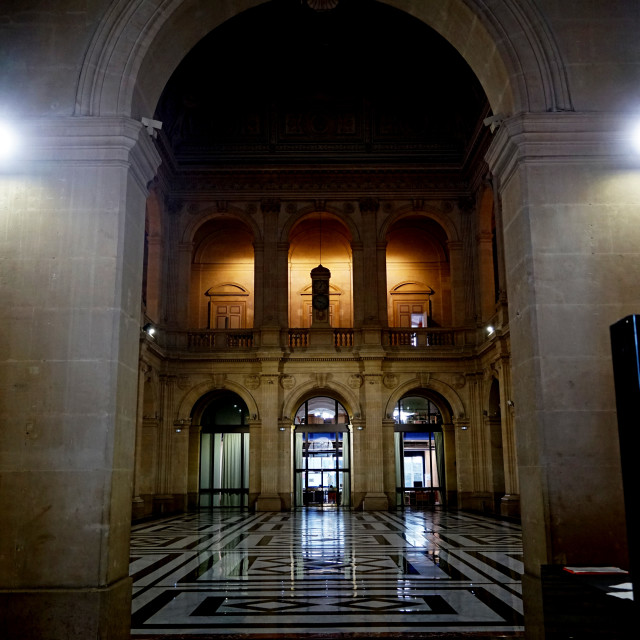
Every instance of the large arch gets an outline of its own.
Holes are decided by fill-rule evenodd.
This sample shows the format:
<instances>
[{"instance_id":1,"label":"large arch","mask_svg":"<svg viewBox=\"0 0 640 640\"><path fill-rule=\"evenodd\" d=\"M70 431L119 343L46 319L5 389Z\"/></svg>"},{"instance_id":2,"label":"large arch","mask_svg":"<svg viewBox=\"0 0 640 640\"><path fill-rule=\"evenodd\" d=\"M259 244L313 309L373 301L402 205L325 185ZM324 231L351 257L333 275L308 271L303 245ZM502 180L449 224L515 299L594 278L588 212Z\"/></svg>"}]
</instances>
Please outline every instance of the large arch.
<instances>
[{"instance_id":1,"label":"large arch","mask_svg":"<svg viewBox=\"0 0 640 640\"><path fill-rule=\"evenodd\" d=\"M182 419L186 420L190 419L192 410L201 398L213 391L227 390L237 394L246 403L250 416L258 416L258 406L254 398L246 388L230 380L225 380L222 386L211 380L197 384L186 392L178 404L177 419Z\"/></svg>"},{"instance_id":2,"label":"large arch","mask_svg":"<svg viewBox=\"0 0 640 640\"><path fill-rule=\"evenodd\" d=\"M356 395L346 386L340 383L333 381L329 381L324 385L319 387L315 380L307 383L301 385L295 389L295 393L290 394L288 398L284 401L282 413L283 417L290 418L295 415L296 411L303 402L315 396L319 396L324 395L332 397L340 402L346 408L349 413L350 417L361 416L361 410L359 401Z\"/></svg>"},{"instance_id":3,"label":"large arch","mask_svg":"<svg viewBox=\"0 0 640 640\"><path fill-rule=\"evenodd\" d=\"M463 401L453 387L442 381L430 377L429 381L426 385L422 383L419 377L407 381L395 389L388 399L385 407L384 412L387 417L391 417L398 402L405 394L417 389L432 390L443 398L449 405L453 414L451 418L463 418L466 414Z\"/></svg>"},{"instance_id":4,"label":"large arch","mask_svg":"<svg viewBox=\"0 0 640 640\"><path fill-rule=\"evenodd\" d=\"M288 218L282 226L280 237L280 243L289 243L291 234L295 227L299 225L306 217L312 214L321 214L326 213L331 217L339 221L350 233L352 243L361 241L360 232L357 226L351 218L335 207L327 206L321 209L315 206L311 205L302 208Z\"/></svg>"},{"instance_id":5,"label":"large arch","mask_svg":"<svg viewBox=\"0 0 640 640\"><path fill-rule=\"evenodd\" d=\"M378 242L385 242L389 232L398 222L407 217L414 216L424 217L429 219L438 224L444 231L449 242L460 241L460 236L458 228L452 219L434 206L428 206L419 210L412 206L409 205L399 208L391 215L386 218L383 222L378 233Z\"/></svg>"},{"instance_id":6,"label":"large arch","mask_svg":"<svg viewBox=\"0 0 640 640\"><path fill-rule=\"evenodd\" d=\"M262 241L262 235L260 227L253 218L249 216L244 212L234 207L230 207L228 211L222 213L217 211L213 207L205 210L187 224L184 229L181 240L182 243L192 243L199 229L205 224L210 221L218 218L226 220L233 219L244 225L252 233L254 243Z\"/></svg>"},{"instance_id":7,"label":"large arch","mask_svg":"<svg viewBox=\"0 0 640 640\"><path fill-rule=\"evenodd\" d=\"M76 115L104 116L109 115L150 116L169 77L186 54L198 41L226 20L248 9L262 4L265 0L239 0L233 3L211 2L204 0L118 0L106 13L89 46L82 66L76 94ZM420 19L448 40L466 60L484 88L494 113L509 115L523 111L559 111L572 109L565 68L551 31L531 0L442 0L418 3L407 0L380 0Z\"/></svg>"}]
</instances>

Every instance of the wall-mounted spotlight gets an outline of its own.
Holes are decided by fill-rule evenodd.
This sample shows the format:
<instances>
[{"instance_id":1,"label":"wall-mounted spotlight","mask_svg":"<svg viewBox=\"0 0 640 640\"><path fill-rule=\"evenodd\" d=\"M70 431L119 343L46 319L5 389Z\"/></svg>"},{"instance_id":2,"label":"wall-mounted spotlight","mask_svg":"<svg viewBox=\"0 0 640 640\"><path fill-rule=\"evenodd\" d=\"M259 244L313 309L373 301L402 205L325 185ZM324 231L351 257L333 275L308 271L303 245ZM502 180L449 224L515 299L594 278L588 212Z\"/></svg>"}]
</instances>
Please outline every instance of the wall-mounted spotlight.
<instances>
[{"instance_id":1,"label":"wall-mounted spotlight","mask_svg":"<svg viewBox=\"0 0 640 640\"><path fill-rule=\"evenodd\" d=\"M506 402L507 406L512 407L514 407L515 406L513 401L511 400L507 400Z\"/></svg>"},{"instance_id":2,"label":"wall-mounted spotlight","mask_svg":"<svg viewBox=\"0 0 640 640\"><path fill-rule=\"evenodd\" d=\"M498 113L498 114L490 116L484 119L483 122L484 125L489 127L492 134L495 130L500 127L506 117L502 113Z\"/></svg>"},{"instance_id":3,"label":"wall-mounted spotlight","mask_svg":"<svg viewBox=\"0 0 640 640\"><path fill-rule=\"evenodd\" d=\"M486 330L488 335L492 335L495 331L495 328L491 325L490 325L486 327Z\"/></svg>"},{"instance_id":4,"label":"wall-mounted spotlight","mask_svg":"<svg viewBox=\"0 0 640 640\"><path fill-rule=\"evenodd\" d=\"M284 427L279 427L280 432L281 431L285 431L287 429Z\"/></svg>"},{"instance_id":5,"label":"wall-mounted spotlight","mask_svg":"<svg viewBox=\"0 0 640 640\"><path fill-rule=\"evenodd\" d=\"M145 127L148 134L153 138L157 138L157 133L162 127L162 122L150 118L142 117L141 120L142 123Z\"/></svg>"},{"instance_id":6,"label":"wall-mounted spotlight","mask_svg":"<svg viewBox=\"0 0 640 640\"><path fill-rule=\"evenodd\" d=\"M144 325L142 329L144 333L146 333L149 337L153 337L156 332L156 329L152 323L148 323Z\"/></svg>"}]
</instances>

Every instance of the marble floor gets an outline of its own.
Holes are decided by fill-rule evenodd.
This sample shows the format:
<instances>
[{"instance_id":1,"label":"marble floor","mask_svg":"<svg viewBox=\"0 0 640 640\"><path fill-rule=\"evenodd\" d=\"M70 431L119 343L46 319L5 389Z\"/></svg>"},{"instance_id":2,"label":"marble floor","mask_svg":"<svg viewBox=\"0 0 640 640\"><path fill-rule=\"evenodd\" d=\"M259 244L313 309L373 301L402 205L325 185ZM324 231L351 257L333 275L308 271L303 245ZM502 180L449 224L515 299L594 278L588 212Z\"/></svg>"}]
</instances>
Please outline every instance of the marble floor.
<instances>
[{"instance_id":1,"label":"marble floor","mask_svg":"<svg viewBox=\"0 0 640 640\"><path fill-rule=\"evenodd\" d=\"M523 637L521 585L522 547L520 527L514 523L458 511L412 510L397 513L310 509L284 513L253 513L237 511L208 511L139 524L133 527L130 571L133 581L132 638L184 637L226 639L407 637L412 638Z\"/></svg>"}]
</instances>

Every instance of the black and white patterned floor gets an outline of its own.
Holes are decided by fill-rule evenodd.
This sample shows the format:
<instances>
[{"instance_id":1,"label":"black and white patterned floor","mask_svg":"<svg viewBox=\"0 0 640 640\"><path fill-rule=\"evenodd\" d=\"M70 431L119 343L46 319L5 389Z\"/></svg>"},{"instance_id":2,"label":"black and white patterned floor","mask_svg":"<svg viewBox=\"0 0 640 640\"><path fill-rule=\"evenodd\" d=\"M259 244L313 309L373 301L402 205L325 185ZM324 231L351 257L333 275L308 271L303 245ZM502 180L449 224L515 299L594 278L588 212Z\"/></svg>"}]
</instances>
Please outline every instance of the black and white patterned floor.
<instances>
[{"instance_id":1,"label":"black and white patterned floor","mask_svg":"<svg viewBox=\"0 0 640 640\"><path fill-rule=\"evenodd\" d=\"M522 547L520 527L513 523L455 511L359 512L309 509L287 513L252 513L236 511L208 511L133 526L130 573L133 579L132 636L199 635L219 638L362 637L403 635L425 637L458 633L519 636L523 630L521 587Z\"/></svg>"}]
</instances>

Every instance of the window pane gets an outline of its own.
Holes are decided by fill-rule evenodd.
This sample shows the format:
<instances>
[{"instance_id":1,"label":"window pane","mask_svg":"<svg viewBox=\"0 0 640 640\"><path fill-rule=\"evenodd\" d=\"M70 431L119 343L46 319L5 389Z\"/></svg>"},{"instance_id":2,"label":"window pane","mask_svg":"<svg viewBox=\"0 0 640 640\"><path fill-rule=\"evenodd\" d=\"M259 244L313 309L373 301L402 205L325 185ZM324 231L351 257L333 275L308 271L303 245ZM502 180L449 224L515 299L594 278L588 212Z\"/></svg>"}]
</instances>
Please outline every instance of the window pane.
<instances>
[{"instance_id":1,"label":"window pane","mask_svg":"<svg viewBox=\"0 0 640 640\"><path fill-rule=\"evenodd\" d=\"M308 401L308 414L309 424L335 424L336 408L336 402L334 399L326 397L316 397Z\"/></svg>"}]
</instances>

